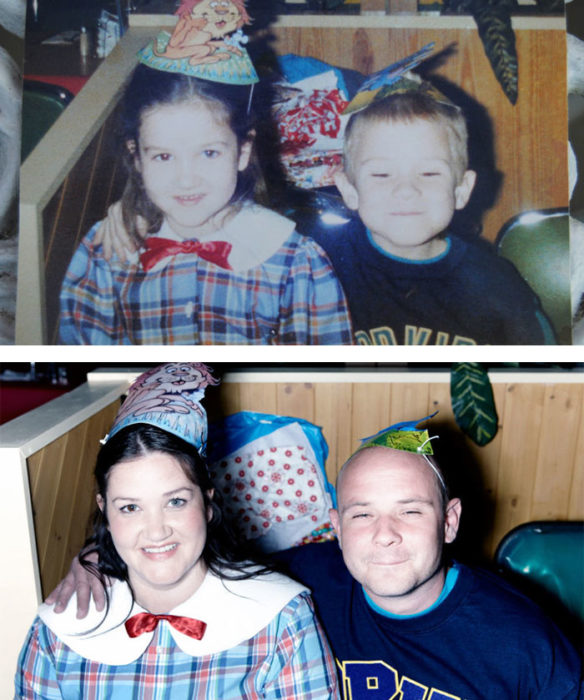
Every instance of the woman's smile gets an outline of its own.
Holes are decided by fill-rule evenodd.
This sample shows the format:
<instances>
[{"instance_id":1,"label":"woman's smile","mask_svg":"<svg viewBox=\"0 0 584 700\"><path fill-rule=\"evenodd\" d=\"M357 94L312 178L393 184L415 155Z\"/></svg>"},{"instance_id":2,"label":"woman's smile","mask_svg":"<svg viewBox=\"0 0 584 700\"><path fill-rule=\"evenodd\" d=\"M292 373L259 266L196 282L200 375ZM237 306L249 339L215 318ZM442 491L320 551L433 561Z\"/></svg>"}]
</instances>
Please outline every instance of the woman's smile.
<instances>
[{"instance_id":1,"label":"woman's smile","mask_svg":"<svg viewBox=\"0 0 584 700\"><path fill-rule=\"evenodd\" d=\"M98 498L98 505L106 510L109 529L115 548L127 567L129 579L138 603L150 611L171 609L177 604L190 597L201 584L206 574L207 568L202 556L206 541L208 514L201 489L188 478L178 460L168 453L152 452L131 460L119 462L110 471L105 501Z\"/></svg>"},{"instance_id":2,"label":"woman's smile","mask_svg":"<svg viewBox=\"0 0 584 700\"><path fill-rule=\"evenodd\" d=\"M146 547L142 548L145 554L150 557L159 558L163 559L168 558L173 555L175 551L179 544L174 543L156 547Z\"/></svg>"}]
</instances>

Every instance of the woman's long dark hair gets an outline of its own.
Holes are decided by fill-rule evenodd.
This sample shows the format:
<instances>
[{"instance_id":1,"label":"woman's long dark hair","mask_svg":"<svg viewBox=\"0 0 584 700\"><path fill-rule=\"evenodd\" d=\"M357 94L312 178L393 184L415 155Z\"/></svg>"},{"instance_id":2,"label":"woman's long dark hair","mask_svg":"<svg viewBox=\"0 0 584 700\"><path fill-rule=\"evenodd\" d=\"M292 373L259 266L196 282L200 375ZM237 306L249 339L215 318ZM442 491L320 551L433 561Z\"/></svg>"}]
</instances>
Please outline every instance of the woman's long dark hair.
<instances>
[{"instance_id":1,"label":"woman's long dark hair","mask_svg":"<svg viewBox=\"0 0 584 700\"><path fill-rule=\"evenodd\" d=\"M139 134L142 117L145 111L158 105L174 105L200 99L208 103L216 113L225 117L226 122L237 138L239 149L247 141L252 141L252 150L249 164L246 169L238 173L237 185L231 203L242 202L248 198L265 199L265 183L254 146L254 132L258 127L254 101L251 97L251 85L231 85L200 79L182 74L162 71L140 64L135 70L123 96L121 119L121 140L128 177L122 200L123 219L126 229L139 244L141 240L136 227L136 215L140 215L147 221L148 233L156 232L162 224L163 212L151 202L144 189L142 178L135 166L135 155L139 146ZM127 149L128 142L134 145L134 153Z\"/></svg>"},{"instance_id":2,"label":"woman's long dark hair","mask_svg":"<svg viewBox=\"0 0 584 700\"><path fill-rule=\"evenodd\" d=\"M194 447L185 441L155 426L147 424L135 424L119 431L102 446L98 455L95 470L97 492L103 500L103 509L96 508L93 519L93 530L79 555L81 565L100 580L105 590L108 609L109 601L106 578L110 577L124 581L130 585L127 566L118 554L109 531L106 511L108 479L112 469L119 463L135 459L156 452L172 456L178 461L188 479L202 490L205 511L210 507L212 515L207 527L206 542L201 556L208 569L222 578L232 580L245 579L272 570L263 560L260 565L250 569L250 563L260 561L261 557L241 536L231 530L223 518L218 494L216 489L210 499L209 493L213 488L205 462ZM98 558L97 564L87 557L96 553Z\"/></svg>"}]
</instances>

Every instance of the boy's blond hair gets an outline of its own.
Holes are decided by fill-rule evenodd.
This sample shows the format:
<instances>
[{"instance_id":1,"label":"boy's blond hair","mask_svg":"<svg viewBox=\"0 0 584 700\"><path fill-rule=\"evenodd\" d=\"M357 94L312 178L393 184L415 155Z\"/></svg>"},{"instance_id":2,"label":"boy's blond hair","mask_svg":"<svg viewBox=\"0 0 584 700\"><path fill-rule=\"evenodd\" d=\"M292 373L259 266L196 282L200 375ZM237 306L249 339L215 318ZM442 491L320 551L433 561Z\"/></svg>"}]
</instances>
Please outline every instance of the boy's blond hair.
<instances>
[{"instance_id":1,"label":"boy's blond hair","mask_svg":"<svg viewBox=\"0 0 584 700\"><path fill-rule=\"evenodd\" d=\"M420 92L406 92L392 95L373 102L366 108L352 115L346 127L344 139L344 158L347 175L351 178L351 148L358 130L368 125L387 121L399 123L407 123L419 119L436 122L446 128L451 156L458 183L460 182L468 166L468 135L466 122L461 110L454 105L441 102Z\"/></svg>"}]
</instances>

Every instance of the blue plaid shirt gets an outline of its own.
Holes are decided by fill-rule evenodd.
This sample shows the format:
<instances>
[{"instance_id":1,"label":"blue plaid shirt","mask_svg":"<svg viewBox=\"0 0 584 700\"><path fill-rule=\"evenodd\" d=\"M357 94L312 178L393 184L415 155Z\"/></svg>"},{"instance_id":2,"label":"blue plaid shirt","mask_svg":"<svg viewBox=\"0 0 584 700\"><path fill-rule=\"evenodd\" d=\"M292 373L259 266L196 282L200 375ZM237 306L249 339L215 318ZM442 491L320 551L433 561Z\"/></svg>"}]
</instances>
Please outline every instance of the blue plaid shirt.
<instances>
[{"instance_id":1,"label":"blue plaid shirt","mask_svg":"<svg viewBox=\"0 0 584 700\"><path fill-rule=\"evenodd\" d=\"M312 240L293 231L276 252L263 262L243 272L224 269L193 254L172 256L165 264L145 272L139 262L122 264L104 259L102 247L94 244L97 223L80 244L71 261L61 291L60 342L67 344L308 344L351 344L352 335L347 304L343 290L324 251Z\"/></svg>"},{"instance_id":2,"label":"blue plaid shirt","mask_svg":"<svg viewBox=\"0 0 584 700\"><path fill-rule=\"evenodd\" d=\"M309 700L338 698L337 677L332 655L314 615L312 603L307 593L300 593L293 598L267 626L250 639L224 652L198 657L189 656L177 646L169 631L168 623L161 620L146 651L134 662L118 666L104 664L85 659L59 640L38 617L33 624L20 655L15 681L15 698L36 699L96 700L233 700L267 698L302 699Z\"/></svg>"}]
</instances>

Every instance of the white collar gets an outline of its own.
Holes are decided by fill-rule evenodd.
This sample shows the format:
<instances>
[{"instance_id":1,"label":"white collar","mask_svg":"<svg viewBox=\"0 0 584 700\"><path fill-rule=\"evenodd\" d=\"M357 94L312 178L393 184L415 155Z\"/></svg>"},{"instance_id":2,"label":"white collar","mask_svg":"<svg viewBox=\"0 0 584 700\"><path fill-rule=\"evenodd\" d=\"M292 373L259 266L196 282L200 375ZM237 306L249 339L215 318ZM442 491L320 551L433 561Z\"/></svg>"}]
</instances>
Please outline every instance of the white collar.
<instances>
[{"instance_id":1,"label":"white collar","mask_svg":"<svg viewBox=\"0 0 584 700\"><path fill-rule=\"evenodd\" d=\"M205 621L207 625L203 639L196 640L177 631L167 621L161 620L158 624L169 625L169 632L183 652L195 657L217 653L231 648L252 637L269 623L293 597L308 589L278 573L237 581L221 579L209 571L202 584L192 597L169 612L176 615L182 615ZM127 617L145 611L138 604L133 605L130 590L126 583L116 580L110 591L110 610L102 625L95 632L87 633L103 620L103 612L97 612L92 600L88 616L80 620L76 618L76 596L72 597L66 610L56 615L52 606L43 604L39 607L38 616L61 640L82 657L108 665L122 665L134 661L141 656L153 638L154 632L144 633L134 639L129 637L123 623Z\"/></svg>"},{"instance_id":2,"label":"white collar","mask_svg":"<svg viewBox=\"0 0 584 700\"><path fill-rule=\"evenodd\" d=\"M200 238L201 241L226 241L232 245L232 249L229 255L229 263L234 271L242 272L253 268L270 258L282 245L296 228L294 222L271 210L251 202L244 204L220 229ZM150 235L178 241L184 240L164 221L158 232ZM162 269L168 264L169 258L165 258L154 266L154 270ZM137 255L133 259L134 263L139 259Z\"/></svg>"}]
</instances>

